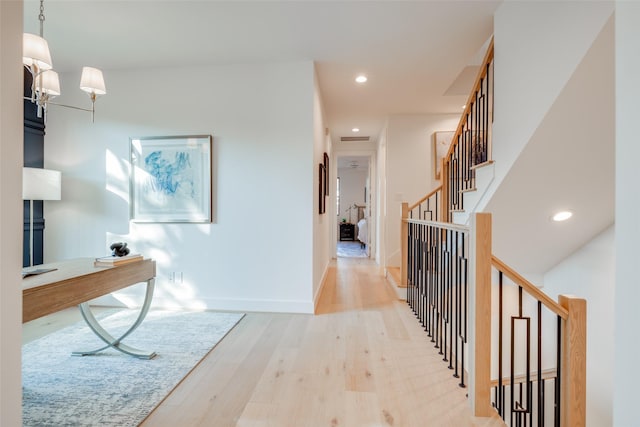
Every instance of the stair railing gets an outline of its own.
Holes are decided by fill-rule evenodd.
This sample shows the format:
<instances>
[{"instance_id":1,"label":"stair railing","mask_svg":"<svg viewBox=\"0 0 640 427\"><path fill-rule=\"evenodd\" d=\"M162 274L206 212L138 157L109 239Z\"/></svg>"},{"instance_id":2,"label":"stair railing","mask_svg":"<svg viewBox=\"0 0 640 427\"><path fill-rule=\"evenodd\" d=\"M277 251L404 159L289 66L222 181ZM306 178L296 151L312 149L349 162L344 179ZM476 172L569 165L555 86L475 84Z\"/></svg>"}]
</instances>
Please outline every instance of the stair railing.
<instances>
[{"instance_id":1,"label":"stair railing","mask_svg":"<svg viewBox=\"0 0 640 427\"><path fill-rule=\"evenodd\" d=\"M492 38L470 95L447 153L444 157L441 177L443 189L446 193L446 215L442 218L447 222L453 222L452 212L464 210L463 192L475 190L475 169L491 162L491 143L493 116L493 95L494 85L493 81L494 49Z\"/></svg>"},{"instance_id":2,"label":"stair railing","mask_svg":"<svg viewBox=\"0 0 640 427\"><path fill-rule=\"evenodd\" d=\"M469 387L469 396L475 417L501 416L508 426L581 426L585 425L586 329L586 301L579 298L561 295L557 303L532 284L491 254L491 214L473 214L471 227L409 218L403 221L407 224L408 269L407 284L407 301L454 377L459 378L461 387Z\"/></svg>"},{"instance_id":3,"label":"stair railing","mask_svg":"<svg viewBox=\"0 0 640 427\"><path fill-rule=\"evenodd\" d=\"M402 204L401 237L401 242L407 242L408 224L410 224L404 220L413 219L427 221L437 221L441 220L445 208L445 204L442 200L442 187L438 186L424 197L410 206L406 202ZM407 287L407 248L402 244L401 251L400 287Z\"/></svg>"},{"instance_id":4,"label":"stair railing","mask_svg":"<svg viewBox=\"0 0 640 427\"><path fill-rule=\"evenodd\" d=\"M493 69L494 47L492 39L489 45L472 90L447 153L441 161L441 184L411 206L406 203L402 203L401 241L406 243L406 233L405 220L410 218L422 220L453 222L453 212L463 210L463 193L475 189L475 169L491 162L491 125L493 121ZM400 287L407 287L406 259L407 260L406 248L403 243L401 247Z\"/></svg>"},{"instance_id":5,"label":"stair railing","mask_svg":"<svg viewBox=\"0 0 640 427\"><path fill-rule=\"evenodd\" d=\"M475 172L477 168L490 163L493 115L493 87L494 49L492 40L447 153L441 161L441 184L413 205L402 203L400 286L407 287L407 301L433 343L463 387L469 387L469 396L474 415L485 417L498 415L510 426L584 426L586 410L586 303L584 299L561 295L557 303L491 254L491 214L473 214L471 227L452 225L454 212L464 210L464 192L475 190ZM492 311L492 300L498 305Z\"/></svg>"},{"instance_id":6,"label":"stair railing","mask_svg":"<svg viewBox=\"0 0 640 427\"><path fill-rule=\"evenodd\" d=\"M407 300L434 346L453 372L453 376L460 379L460 387L466 387L465 358L467 351L468 279L468 227L409 218L406 222L408 233L408 277Z\"/></svg>"},{"instance_id":7,"label":"stair railing","mask_svg":"<svg viewBox=\"0 0 640 427\"><path fill-rule=\"evenodd\" d=\"M585 424L586 332L586 300L562 294L556 302L496 257L492 256L491 263L497 276L497 284L492 287L493 297L498 303L497 315L493 318L492 329L497 337L493 349L492 367L495 374L492 383L492 405L509 426L531 425L578 426ZM515 355L518 351L521 355L519 364Z\"/></svg>"}]
</instances>

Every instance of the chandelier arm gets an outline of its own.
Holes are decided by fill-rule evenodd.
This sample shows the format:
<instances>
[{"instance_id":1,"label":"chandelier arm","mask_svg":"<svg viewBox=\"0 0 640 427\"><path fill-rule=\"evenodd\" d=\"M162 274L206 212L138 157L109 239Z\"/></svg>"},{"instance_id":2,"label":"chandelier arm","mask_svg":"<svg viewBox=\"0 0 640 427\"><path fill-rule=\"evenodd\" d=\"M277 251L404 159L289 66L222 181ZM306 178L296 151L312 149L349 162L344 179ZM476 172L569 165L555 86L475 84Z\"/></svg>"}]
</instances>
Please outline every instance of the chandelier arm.
<instances>
[{"instance_id":1,"label":"chandelier arm","mask_svg":"<svg viewBox=\"0 0 640 427\"><path fill-rule=\"evenodd\" d=\"M84 108L70 105L58 103L50 101L49 100L48 104L63 107L69 108L77 110L85 111L89 112L93 112L93 109Z\"/></svg>"}]
</instances>

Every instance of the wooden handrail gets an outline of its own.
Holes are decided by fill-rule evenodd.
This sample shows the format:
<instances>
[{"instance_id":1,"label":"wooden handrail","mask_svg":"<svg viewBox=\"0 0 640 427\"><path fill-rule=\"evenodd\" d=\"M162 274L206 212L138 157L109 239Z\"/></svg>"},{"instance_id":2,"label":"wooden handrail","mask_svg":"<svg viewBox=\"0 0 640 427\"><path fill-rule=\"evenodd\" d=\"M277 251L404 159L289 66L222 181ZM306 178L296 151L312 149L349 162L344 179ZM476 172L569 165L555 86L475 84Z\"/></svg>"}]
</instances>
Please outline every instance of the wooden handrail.
<instances>
[{"instance_id":1,"label":"wooden handrail","mask_svg":"<svg viewBox=\"0 0 640 427\"><path fill-rule=\"evenodd\" d=\"M428 225L436 227L442 229L446 230L450 230L462 232L469 232L470 230L469 226L446 222L442 222L426 220L422 220L410 218L403 218L402 222L414 224Z\"/></svg>"},{"instance_id":2,"label":"wooden handrail","mask_svg":"<svg viewBox=\"0 0 640 427\"><path fill-rule=\"evenodd\" d=\"M492 255L492 265L504 274L517 285L521 287L533 297L540 301L550 310L567 321L569 315L568 311L553 300L538 288L508 266L494 255Z\"/></svg>"},{"instance_id":3,"label":"wooden handrail","mask_svg":"<svg viewBox=\"0 0 640 427\"><path fill-rule=\"evenodd\" d=\"M484 60L482 64L481 72L477 76L471 92L465 105L465 108L453 137L452 142L447 153L444 158L445 162L453 152L458 142L458 135L462 134L463 127L465 122L465 118L471 111L476 92L480 85L481 80L485 78L487 74L487 66L494 56L494 41L492 37L486 52Z\"/></svg>"},{"instance_id":4,"label":"wooden handrail","mask_svg":"<svg viewBox=\"0 0 640 427\"><path fill-rule=\"evenodd\" d=\"M439 185L429 193L421 199L412 205L408 207L409 212L410 211L414 209L434 195L439 191L442 189L442 185Z\"/></svg>"},{"instance_id":5,"label":"wooden handrail","mask_svg":"<svg viewBox=\"0 0 640 427\"><path fill-rule=\"evenodd\" d=\"M552 369L541 370L541 380L554 379L557 377L557 368L550 368ZM526 382L527 374L520 374L514 377L514 384L518 384ZM501 384L503 386L509 386L511 383L511 377L503 377ZM530 374L530 379L534 382L538 381L538 372L533 370ZM493 379L495 380L491 380L491 387L498 387L498 379Z\"/></svg>"}]
</instances>

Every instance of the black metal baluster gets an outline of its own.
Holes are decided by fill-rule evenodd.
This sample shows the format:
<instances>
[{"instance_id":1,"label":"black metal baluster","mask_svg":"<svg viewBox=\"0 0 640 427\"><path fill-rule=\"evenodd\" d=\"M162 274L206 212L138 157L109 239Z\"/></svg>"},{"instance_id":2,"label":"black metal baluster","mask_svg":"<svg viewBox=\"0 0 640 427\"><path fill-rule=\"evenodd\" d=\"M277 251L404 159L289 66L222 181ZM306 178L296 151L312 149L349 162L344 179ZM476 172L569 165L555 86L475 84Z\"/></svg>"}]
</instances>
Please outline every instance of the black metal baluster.
<instances>
[{"instance_id":1,"label":"black metal baluster","mask_svg":"<svg viewBox=\"0 0 640 427\"><path fill-rule=\"evenodd\" d=\"M513 423L513 419L517 409L515 399L515 375L513 362L515 355L515 339L514 326L515 316L511 316L510 339L510 402L512 425Z\"/></svg>"},{"instance_id":2,"label":"black metal baluster","mask_svg":"<svg viewBox=\"0 0 640 427\"><path fill-rule=\"evenodd\" d=\"M503 394L504 390L502 383L503 373L503 302L503 272L499 271L499 291L498 314L498 382L499 388ZM499 398L500 405L500 409L499 413L504 421L505 412L504 411L504 397L502 394Z\"/></svg>"},{"instance_id":3,"label":"black metal baluster","mask_svg":"<svg viewBox=\"0 0 640 427\"><path fill-rule=\"evenodd\" d=\"M483 86L484 78L481 78L478 92L477 101L476 128L473 142L472 151L472 167L479 164L479 157L482 128L483 101Z\"/></svg>"},{"instance_id":4,"label":"black metal baluster","mask_svg":"<svg viewBox=\"0 0 640 427\"><path fill-rule=\"evenodd\" d=\"M431 337L431 284L434 272L433 269L433 227L429 226L427 229L427 255L426 259L427 263L427 274L425 278L425 299L424 304L426 329L428 337Z\"/></svg>"},{"instance_id":5,"label":"black metal baluster","mask_svg":"<svg viewBox=\"0 0 640 427\"><path fill-rule=\"evenodd\" d=\"M542 390L541 395L541 401L542 401L540 413L538 415L540 420L541 418L542 422L543 423L538 422L540 426L544 426L545 422L545 394L546 380L543 379L540 386Z\"/></svg>"},{"instance_id":6,"label":"black metal baluster","mask_svg":"<svg viewBox=\"0 0 640 427\"><path fill-rule=\"evenodd\" d=\"M407 252L408 256L406 268L407 268L407 302L413 311L412 300L412 270L411 266L412 248L412 225L410 222L407 226L408 232L408 238L406 243L407 245Z\"/></svg>"},{"instance_id":7,"label":"black metal baluster","mask_svg":"<svg viewBox=\"0 0 640 427\"><path fill-rule=\"evenodd\" d=\"M537 311L538 321L538 339L537 348L537 366L538 372L537 376L538 384L538 392L537 396L538 402L538 426L541 427L544 425L543 412L544 414L543 401L542 364L542 304L539 300L537 305L538 309Z\"/></svg>"},{"instance_id":8,"label":"black metal baluster","mask_svg":"<svg viewBox=\"0 0 640 427\"><path fill-rule=\"evenodd\" d=\"M465 383L464 374L464 366L465 346L467 342L467 338L468 302L468 263L465 258L464 278L463 285L463 295L462 293L463 301L463 333L461 353L460 370L460 379L461 377L460 387L466 387Z\"/></svg>"},{"instance_id":9,"label":"black metal baluster","mask_svg":"<svg viewBox=\"0 0 640 427\"><path fill-rule=\"evenodd\" d=\"M429 231L430 227L426 225L423 225L423 250L421 255L423 264L424 264L422 278L422 289L421 310L421 314L423 321L423 325L425 328L425 332L427 329L427 300L428 302L427 287L428 280L430 273L430 267L428 258L429 256Z\"/></svg>"},{"instance_id":10,"label":"black metal baluster","mask_svg":"<svg viewBox=\"0 0 640 427\"><path fill-rule=\"evenodd\" d=\"M453 236L452 237L455 243L454 252L452 259L455 263L455 268L453 269L454 275L449 291L449 296L450 326L449 333L450 331L449 339L450 343L449 352L449 369L453 369L453 360L454 356L453 348L458 342L454 343L455 315L455 307L454 303L455 295L455 290L459 281L459 253L458 255L459 247L459 231L452 231Z\"/></svg>"},{"instance_id":11,"label":"black metal baluster","mask_svg":"<svg viewBox=\"0 0 640 427\"><path fill-rule=\"evenodd\" d=\"M415 254L415 259L414 257L416 276L416 299L415 303L416 309L416 316L421 320L422 294L424 285L423 280L423 266L421 266L422 261L421 256L423 242L421 236L421 227L416 223L415 230L416 235Z\"/></svg>"},{"instance_id":12,"label":"black metal baluster","mask_svg":"<svg viewBox=\"0 0 640 427\"><path fill-rule=\"evenodd\" d=\"M413 223L409 223L408 226L409 235L408 242L409 247L408 252L407 268L410 279L408 285L412 286L411 287L411 298L410 305L415 315L416 312L415 300L416 288L416 282L415 259L415 247L416 243L415 228Z\"/></svg>"},{"instance_id":13,"label":"black metal baluster","mask_svg":"<svg viewBox=\"0 0 640 427\"><path fill-rule=\"evenodd\" d=\"M561 388L561 348L562 344L561 337L562 333L561 330L562 324L562 320L561 316L557 316L557 348L556 350L557 354L556 367L557 375L555 381L555 390L554 403L555 407L554 414L554 426L559 427L561 418L560 394Z\"/></svg>"}]
</instances>

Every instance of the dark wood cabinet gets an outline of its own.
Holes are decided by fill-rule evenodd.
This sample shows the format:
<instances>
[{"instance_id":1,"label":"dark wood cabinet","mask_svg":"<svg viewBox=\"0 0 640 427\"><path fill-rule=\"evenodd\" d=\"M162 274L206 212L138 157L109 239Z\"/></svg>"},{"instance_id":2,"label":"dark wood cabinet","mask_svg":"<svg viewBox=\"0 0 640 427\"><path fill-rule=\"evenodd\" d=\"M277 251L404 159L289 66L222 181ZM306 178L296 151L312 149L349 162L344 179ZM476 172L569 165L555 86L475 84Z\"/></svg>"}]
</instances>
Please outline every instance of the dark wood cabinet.
<instances>
[{"instance_id":1,"label":"dark wood cabinet","mask_svg":"<svg viewBox=\"0 0 640 427\"><path fill-rule=\"evenodd\" d=\"M345 223L341 223L340 226L340 241L347 240L354 241L355 239L355 224Z\"/></svg>"},{"instance_id":2,"label":"dark wood cabinet","mask_svg":"<svg viewBox=\"0 0 640 427\"><path fill-rule=\"evenodd\" d=\"M24 100L24 167L44 168L44 143L45 127L44 118L37 118L37 107L29 100ZM34 239L33 262L35 266L43 263L43 236L44 230L43 201L34 201L34 212L33 225ZM23 267L29 266L30 224L30 210L29 201L24 200L23 203ZM28 98L31 96L31 75L25 68L24 73L24 96Z\"/></svg>"}]
</instances>

